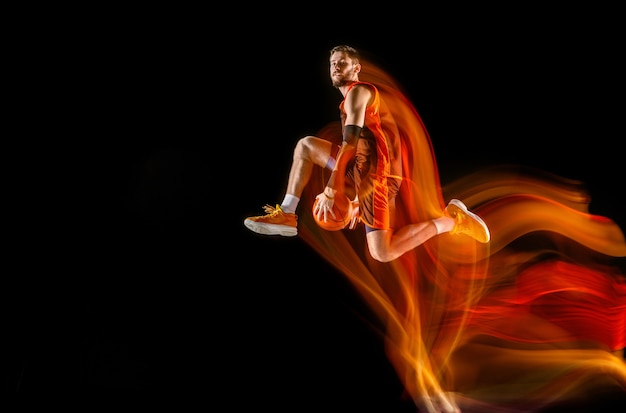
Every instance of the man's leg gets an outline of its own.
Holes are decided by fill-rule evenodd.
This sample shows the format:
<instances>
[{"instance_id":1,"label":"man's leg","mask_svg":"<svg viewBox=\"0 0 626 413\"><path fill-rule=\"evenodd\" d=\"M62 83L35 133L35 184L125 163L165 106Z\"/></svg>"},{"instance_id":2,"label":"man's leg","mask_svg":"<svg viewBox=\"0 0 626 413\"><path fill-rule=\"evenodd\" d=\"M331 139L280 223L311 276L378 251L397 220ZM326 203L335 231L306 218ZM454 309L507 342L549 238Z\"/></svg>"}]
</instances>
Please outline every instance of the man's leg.
<instances>
[{"instance_id":1,"label":"man's leg","mask_svg":"<svg viewBox=\"0 0 626 413\"><path fill-rule=\"evenodd\" d=\"M297 219L296 210L303 192L310 179L315 165L325 168L329 161L332 147L331 141L312 136L308 136L299 140L295 147L286 193L282 203L273 207L267 204L264 208L266 215L249 217L244 220L244 225L249 229L259 234L270 235L293 236L297 235Z\"/></svg>"}]
</instances>

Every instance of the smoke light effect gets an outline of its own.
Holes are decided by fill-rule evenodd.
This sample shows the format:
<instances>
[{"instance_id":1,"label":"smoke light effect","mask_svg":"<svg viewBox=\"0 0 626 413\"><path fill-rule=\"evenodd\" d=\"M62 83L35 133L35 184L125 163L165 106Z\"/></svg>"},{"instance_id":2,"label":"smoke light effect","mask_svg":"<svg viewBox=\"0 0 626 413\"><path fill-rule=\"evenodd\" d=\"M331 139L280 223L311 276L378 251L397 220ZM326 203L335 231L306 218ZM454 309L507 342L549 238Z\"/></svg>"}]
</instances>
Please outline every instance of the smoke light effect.
<instances>
[{"instance_id":1,"label":"smoke light effect","mask_svg":"<svg viewBox=\"0 0 626 413\"><path fill-rule=\"evenodd\" d=\"M346 276L377 317L375 323L385 343L387 355L410 397L425 411L453 411L455 403L463 410L530 412L559 401L589 397L599 389L626 390L626 367L622 352L626 344L626 279L614 261L626 256L626 242L619 226L609 218L588 213L590 198L580 182L513 164L485 169L441 186L431 140L418 114L392 78L370 61L364 61L361 80L377 83L402 138L404 178L400 194L398 224L423 221L440 216L449 198L459 198L484 219L493 235L490 244L480 244L463 235L442 234L389 264L372 260L366 249L364 227L336 232L324 231L315 224L308 207L299 217L301 238ZM320 168L302 198L302 204L310 206L329 178ZM331 123L318 134L337 143L341 140L340 124Z\"/></svg>"}]
</instances>

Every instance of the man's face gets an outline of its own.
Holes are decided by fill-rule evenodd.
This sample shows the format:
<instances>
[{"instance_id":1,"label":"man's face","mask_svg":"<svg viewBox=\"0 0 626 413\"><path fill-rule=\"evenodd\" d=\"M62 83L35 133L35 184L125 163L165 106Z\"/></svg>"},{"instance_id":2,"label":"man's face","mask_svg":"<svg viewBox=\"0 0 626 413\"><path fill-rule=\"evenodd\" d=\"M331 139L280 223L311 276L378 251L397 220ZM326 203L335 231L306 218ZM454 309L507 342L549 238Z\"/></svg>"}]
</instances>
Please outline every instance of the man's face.
<instances>
[{"instance_id":1,"label":"man's face","mask_svg":"<svg viewBox=\"0 0 626 413\"><path fill-rule=\"evenodd\" d=\"M330 77L334 87L340 87L358 80L358 73L360 69L360 65L354 64L351 58L344 52L334 52L330 58Z\"/></svg>"}]
</instances>

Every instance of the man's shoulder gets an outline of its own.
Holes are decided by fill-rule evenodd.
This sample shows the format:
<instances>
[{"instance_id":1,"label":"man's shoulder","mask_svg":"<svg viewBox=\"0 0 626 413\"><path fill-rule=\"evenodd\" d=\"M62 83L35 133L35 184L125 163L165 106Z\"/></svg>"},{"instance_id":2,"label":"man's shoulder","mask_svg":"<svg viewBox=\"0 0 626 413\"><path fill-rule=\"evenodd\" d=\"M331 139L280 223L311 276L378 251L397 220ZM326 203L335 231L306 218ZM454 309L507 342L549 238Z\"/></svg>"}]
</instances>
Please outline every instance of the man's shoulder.
<instances>
[{"instance_id":1,"label":"man's shoulder","mask_svg":"<svg viewBox=\"0 0 626 413\"><path fill-rule=\"evenodd\" d=\"M377 94L378 92L378 88L373 83L362 81L357 81L359 82L355 82L355 83L351 89L352 90L357 90L360 92L367 91L371 93Z\"/></svg>"},{"instance_id":2,"label":"man's shoulder","mask_svg":"<svg viewBox=\"0 0 626 413\"><path fill-rule=\"evenodd\" d=\"M366 81L359 81L355 82L355 87L359 86L367 88L370 88L377 89L377 87L374 83Z\"/></svg>"}]
</instances>

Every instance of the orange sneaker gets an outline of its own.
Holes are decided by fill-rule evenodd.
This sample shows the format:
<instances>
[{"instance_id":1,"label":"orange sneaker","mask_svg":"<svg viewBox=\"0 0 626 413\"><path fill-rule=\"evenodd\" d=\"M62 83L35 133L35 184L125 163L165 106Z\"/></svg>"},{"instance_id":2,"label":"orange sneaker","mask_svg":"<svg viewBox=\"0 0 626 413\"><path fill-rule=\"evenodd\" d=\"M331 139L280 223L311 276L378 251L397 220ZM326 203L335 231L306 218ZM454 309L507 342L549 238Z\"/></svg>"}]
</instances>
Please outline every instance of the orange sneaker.
<instances>
[{"instance_id":1,"label":"orange sneaker","mask_svg":"<svg viewBox=\"0 0 626 413\"><path fill-rule=\"evenodd\" d=\"M283 212L278 203L275 208L269 205L265 205L264 208L266 215L249 217L244 220L244 225L249 229L259 234L270 235L293 236L297 236L297 215L295 214Z\"/></svg>"},{"instance_id":2,"label":"orange sneaker","mask_svg":"<svg viewBox=\"0 0 626 413\"><path fill-rule=\"evenodd\" d=\"M464 203L457 199L452 199L447 206L445 210L448 215L456 220L455 228L450 232L453 234L464 234L469 236L482 243L488 243L490 240L490 233L488 227L479 216L469 211Z\"/></svg>"}]
</instances>

